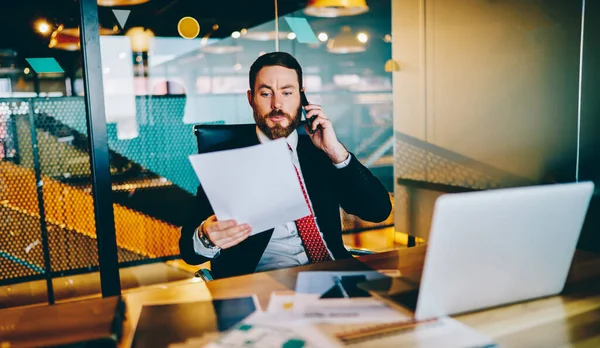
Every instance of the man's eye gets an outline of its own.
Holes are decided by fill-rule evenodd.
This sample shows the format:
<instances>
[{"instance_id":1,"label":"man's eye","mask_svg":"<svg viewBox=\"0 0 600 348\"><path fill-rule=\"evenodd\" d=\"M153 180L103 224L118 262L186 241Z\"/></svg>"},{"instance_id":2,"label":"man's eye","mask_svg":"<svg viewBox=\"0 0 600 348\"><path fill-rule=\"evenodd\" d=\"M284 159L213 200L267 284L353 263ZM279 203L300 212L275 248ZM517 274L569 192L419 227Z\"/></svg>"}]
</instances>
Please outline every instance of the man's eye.
<instances>
[{"instance_id":1,"label":"man's eye","mask_svg":"<svg viewBox=\"0 0 600 348\"><path fill-rule=\"evenodd\" d=\"M287 96L291 95L293 93L291 92L284 92L284 95Z\"/></svg>"},{"instance_id":2,"label":"man's eye","mask_svg":"<svg viewBox=\"0 0 600 348\"><path fill-rule=\"evenodd\" d=\"M261 96L264 97L269 97L270 95L270 93L261 93Z\"/></svg>"}]
</instances>

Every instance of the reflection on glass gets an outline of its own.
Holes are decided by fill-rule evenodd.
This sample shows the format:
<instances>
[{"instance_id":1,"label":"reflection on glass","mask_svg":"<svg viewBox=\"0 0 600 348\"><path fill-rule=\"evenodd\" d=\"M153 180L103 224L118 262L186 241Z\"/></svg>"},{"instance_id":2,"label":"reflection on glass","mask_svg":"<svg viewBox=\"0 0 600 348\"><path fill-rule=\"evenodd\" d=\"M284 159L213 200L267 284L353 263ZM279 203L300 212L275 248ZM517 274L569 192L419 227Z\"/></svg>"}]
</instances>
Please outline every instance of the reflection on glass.
<instances>
[{"instance_id":1,"label":"reflection on glass","mask_svg":"<svg viewBox=\"0 0 600 348\"><path fill-rule=\"evenodd\" d=\"M86 111L83 99L72 96L82 93L82 78L79 45L79 7L77 2L68 3L59 8L54 4L28 0L11 5L11 11L5 11L0 16L6 35L0 36L0 221L0 279L1 307L49 302L45 280L46 272L51 272L55 301L100 293L97 247L87 143ZM99 30L101 34L112 36L120 31L111 24ZM60 280L60 276L69 276L67 281ZM49 269L45 261L46 255L49 259Z\"/></svg>"},{"instance_id":2,"label":"reflection on glass","mask_svg":"<svg viewBox=\"0 0 600 348\"><path fill-rule=\"evenodd\" d=\"M304 85L311 102L323 105L341 140L392 189L392 150L388 143L392 133L391 75L384 69L385 62L391 58L391 44L383 38L391 32L390 1L352 1L352 11L340 8L335 17L316 17L311 9L329 6L327 1L312 1L308 9L281 3L277 31L273 14L251 15L242 20L216 14L209 20L198 15L199 5L186 2L164 4L158 1L101 0L99 10L101 60L119 259L122 265L150 264L178 256L177 238L187 209L192 206L198 182L186 156L197 152L191 126L198 123L230 124L254 122L246 96L249 65L260 55L274 51L278 40L280 50L293 54L304 68ZM40 7L38 15L22 10L23 24L16 32L29 45L39 45L34 49L5 40L0 48L0 155L4 173L27 173L28 185L22 187L10 181L10 190L1 192L2 209L12 209L10 214L35 214L36 201L35 170L29 115L33 111L40 150L38 167L43 177L48 216L52 217L52 243L65 259L56 259L57 271L66 272L97 266L97 259L83 257L96 254L91 191L82 67L80 61L80 33L78 29L78 5L75 1L66 11L69 15L53 16L50 7ZM34 235L15 246L32 265L41 266L38 240ZM63 71L38 71L23 58L54 58ZM285 18L296 18L306 22L313 37L309 42L300 30L291 28ZM157 268L161 281L183 276L165 268ZM13 205L19 198L16 192L27 192L27 200ZM353 220L343 220L346 229L357 227ZM22 226L13 224L10 232L18 236ZM244 8L253 4L238 4L241 12L252 13ZM347 47L332 54L331 45ZM9 181L0 174L0 184L8 185ZM39 52L24 57L22 52Z\"/></svg>"}]
</instances>

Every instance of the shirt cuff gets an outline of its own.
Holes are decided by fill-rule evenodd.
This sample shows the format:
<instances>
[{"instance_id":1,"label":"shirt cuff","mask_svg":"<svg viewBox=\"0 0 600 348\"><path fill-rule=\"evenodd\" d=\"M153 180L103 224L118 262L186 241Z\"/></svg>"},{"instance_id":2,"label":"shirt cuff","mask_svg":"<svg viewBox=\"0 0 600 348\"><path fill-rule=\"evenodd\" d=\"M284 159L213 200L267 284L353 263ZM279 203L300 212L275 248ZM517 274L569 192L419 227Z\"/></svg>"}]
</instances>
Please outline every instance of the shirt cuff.
<instances>
[{"instance_id":1,"label":"shirt cuff","mask_svg":"<svg viewBox=\"0 0 600 348\"><path fill-rule=\"evenodd\" d=\"M217 257L220 253L220 249L212 249L205 247L203 243L201 242L199 237L198 234L198 228L196 228L193 238L193 244L195 253L197 254L211 259Z\"/></svg>"},{"instance_id":2,"label":"shirt cuff","mask_svg":"<svg viewBox=\"0 0 600 348\"><path fill-rule=\"evenodd\" d=\"M334 165L337 169L341 169L346 167L350 163L352 155L349 152L347 159L343 161L340 163L334 164Z\"/></svg>"}]
</instances>

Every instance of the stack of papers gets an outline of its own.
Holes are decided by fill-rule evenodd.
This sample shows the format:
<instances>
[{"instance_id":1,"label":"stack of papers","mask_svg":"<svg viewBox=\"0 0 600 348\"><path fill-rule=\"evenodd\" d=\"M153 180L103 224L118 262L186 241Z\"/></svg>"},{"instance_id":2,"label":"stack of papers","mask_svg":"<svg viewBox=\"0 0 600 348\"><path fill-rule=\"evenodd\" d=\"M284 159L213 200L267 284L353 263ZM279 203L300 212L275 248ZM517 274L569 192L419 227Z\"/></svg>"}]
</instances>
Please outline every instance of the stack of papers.
<instances>
[{"instance_id":1,"label":"stack of papers","mask_svg":"<svg viewBox=\"0 0 600 348\"><path fill-rule=\"evenodd\" d=\"M222 332L201 332L182 343L170 344L171 348L203 347L214 348L299 348L380 347L476 347L494 347L493 342L490 338L455 320L447 317L417 323L410 315L404 314L369 296L359 292L353 287L354 281L364 279L370 280L387 276L375 271L367 272L302 272L298 275L296 291L283 291L273 292L267 309L264 313L258 309L238 322ZM341 291L332 291L336 287Z\"/></svg>"}]
</instances>

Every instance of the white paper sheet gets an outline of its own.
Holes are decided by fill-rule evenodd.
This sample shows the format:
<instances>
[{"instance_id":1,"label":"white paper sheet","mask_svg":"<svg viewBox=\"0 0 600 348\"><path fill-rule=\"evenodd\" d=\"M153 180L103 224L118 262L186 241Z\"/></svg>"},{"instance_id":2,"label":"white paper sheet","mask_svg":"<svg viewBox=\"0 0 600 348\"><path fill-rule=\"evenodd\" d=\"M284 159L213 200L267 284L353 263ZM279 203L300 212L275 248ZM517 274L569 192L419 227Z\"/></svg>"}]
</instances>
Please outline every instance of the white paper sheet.
<instances>
[{"instance_id":1,"label":"white paper sheet","mask_svg":"<svg viewBox=\"0 0 600 348\"><path fill-rule=\"evenodd\" d=\"M260 313L254 313L242 322L226 332L214 342L205 347L210 348L277 348L292 347L315 348L341 348L342 346L338 341L322 333L308 321L302 319L295 316L291 313L280 313L276 314Z\"/></svg>"},{"instance_id":2,"label":"white paper sheet","mask_svg":"<svg viewBox=\"0 0 600 348\"><path fill-rule=\"evenodd\" d=\"M268 306L266 312L269 313L274 313L291 312L293 308L294 300L296 293L293 291L275 291L271 293L271 294Z\"/></svg>"},{"instance_id":3,"label":"white paper sheet","mask_svg":"<svg viewBox=\"0 0 600 348\"><path fill-rule=\"evenodd\" d=\"M238 149L189 156L190 161L215 213L218 220L224 220L235 219L239 224L246 223L252 227L252 234L263 232L281 224L296 220L310 214L295 171L285 139L280 139L264 144Z\"/></svg>"}]
</instances>

